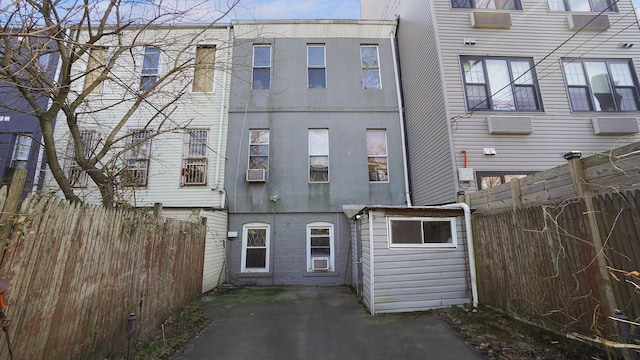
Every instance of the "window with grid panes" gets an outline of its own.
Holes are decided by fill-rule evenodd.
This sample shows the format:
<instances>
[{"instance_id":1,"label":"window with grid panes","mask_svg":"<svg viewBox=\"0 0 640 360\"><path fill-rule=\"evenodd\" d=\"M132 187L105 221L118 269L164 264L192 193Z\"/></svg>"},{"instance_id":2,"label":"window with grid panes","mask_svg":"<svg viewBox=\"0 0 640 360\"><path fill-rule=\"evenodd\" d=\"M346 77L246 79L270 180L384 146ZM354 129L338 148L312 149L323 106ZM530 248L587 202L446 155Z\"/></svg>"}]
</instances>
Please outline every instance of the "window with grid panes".
<instances>
[{"instance_id":1,"label":"window with grid panes","mask_svg":"<svg viewBox=\"0 0 640 360\"><path fill-rule=\"evenodd\" d=\"M519 0L451 0L451 4L452 8L465 8L488 9L513 10L521 10L521 5Z\"/></svg>"},{"instance_id":2,"label":"window with grid panes","mask_svg":"<svg viewBox=\"0 0 640 360\"><path fill-rule=\"evenodd\" d=\"M324 222L315 222L307 225L307 267L308 271L322 270L323 271L333 271L334 267L334 253L333 249L334 243L334 233L333 224ZM320 264L325 266L318 266L318 263L314 268L314 261L320 261Z\"/></svg>"},{"instance_id":3,"label":"window with grid panes","mask_svg":"<svg viewBox=\"0 0 640 360\"><path fill-rule=\"evenodd\" d=\"M145 187L148 183L149 166L151 154L151 130L131 130L127 139L127 147L128 149L125 154L126 162L126 169L123 174L122 181L124 186L137 187Z\"/></svg>"},{"instance_id":4,"label":"window with grid panes","mask_svg":"<svg viewBox=\"0 0 640 360\"><path fill-rule=\"evenodd\" d=\"M258 223L250 223L243 226L242 250L241 265L241 272L269 272L269 249L270 227L268 224Z\"/></svg>"},{"instance_id":5,"label":"window with grid panes","mask_svg":"<svg viewBox=\"0 0 640 360\"><path fill-rule=\"evenodd\" d=\"M67 159L65 163L66 172L70 183L72 187L87 187L89 176L79 165L76 160L76 152L73 139L70 139L67 149ZM95 151L98 143L98 133L94 130L80 130L80 136L84 158L87 159L91 157Z\"/></svg>"}]
</instances>

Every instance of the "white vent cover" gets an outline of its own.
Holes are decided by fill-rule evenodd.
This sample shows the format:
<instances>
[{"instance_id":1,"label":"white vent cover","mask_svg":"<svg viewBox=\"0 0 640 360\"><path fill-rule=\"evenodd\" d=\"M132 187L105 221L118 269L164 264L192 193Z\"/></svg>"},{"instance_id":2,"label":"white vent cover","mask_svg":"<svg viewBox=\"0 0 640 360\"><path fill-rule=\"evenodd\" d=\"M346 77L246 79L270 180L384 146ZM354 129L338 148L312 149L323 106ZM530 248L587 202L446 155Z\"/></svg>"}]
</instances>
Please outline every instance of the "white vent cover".
<instances>
[{"instance_id":1,"label":"white vent cover","mask_svg":"<svg viewBox=\"0 0 640 360\"><path fill-rule=\"evenodd\" d=\"M495 135L505 134L522 135L530 134L534 131L531 117L523 116L487 116L487 122L489 133Z\"/></svg>"},{"instance_id":2,"label":"white vent cover","mask_svg":"<svg viewBox=\"0 0 640 360\"><path fill-rule=\"evenodd\" d=\"M248 169L246 175L246 181L249 182L266 182L266 170L264 169Z\"/></svg>"},{"instance_id":3,"label":"white vent cover","mask_svg":"<svg viewBox=\"0 0 640 360\"><path fill-rule=\"evenodd\" d=\"M329 258L323 257L325 258L312 258L312 270L328 270L329 268Z\"/></svg>"},{"instance_id":4,"label":"white vent cover","mask_svg":"<svg viewBox=\"0 0 640 360\"><path fill-rule=\"evenodd\" d=\"M640 132L639 124L638 123L638 119L633 117L625 118L621 118L618 117L614 118L593 118L592 121L595 135L621 135L634 134Z\"/></svg>"}]
</instances>

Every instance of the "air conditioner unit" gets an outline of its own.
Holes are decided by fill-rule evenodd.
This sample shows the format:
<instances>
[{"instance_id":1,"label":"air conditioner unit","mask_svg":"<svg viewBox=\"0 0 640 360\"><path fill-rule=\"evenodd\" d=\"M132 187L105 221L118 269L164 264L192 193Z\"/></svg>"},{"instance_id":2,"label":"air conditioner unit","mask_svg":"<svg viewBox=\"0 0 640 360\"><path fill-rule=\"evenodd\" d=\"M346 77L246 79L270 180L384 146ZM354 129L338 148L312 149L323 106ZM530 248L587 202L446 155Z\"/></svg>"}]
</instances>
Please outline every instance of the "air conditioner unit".
<instances>
[{"instance_id":1,"label":"air conditioner unit","mask_svg":"<svg viewBox=\"0 0 640 360\"><path fill-rule=\"evenodd\" d=\"M329 258L325 257L323 258L312 258L312 270L329 270Z\"/></svg>"},{"instance_id":2,"label":"air conditioner unit","mask_svg":"<svg viewBox=\"0 0 640 360\"><path fill-rule=\"evenodd\" d=\"M266 182L266 170L264 169L248 169L246 175L246 181L249 182Z\"/></svg>"}]
</instances>

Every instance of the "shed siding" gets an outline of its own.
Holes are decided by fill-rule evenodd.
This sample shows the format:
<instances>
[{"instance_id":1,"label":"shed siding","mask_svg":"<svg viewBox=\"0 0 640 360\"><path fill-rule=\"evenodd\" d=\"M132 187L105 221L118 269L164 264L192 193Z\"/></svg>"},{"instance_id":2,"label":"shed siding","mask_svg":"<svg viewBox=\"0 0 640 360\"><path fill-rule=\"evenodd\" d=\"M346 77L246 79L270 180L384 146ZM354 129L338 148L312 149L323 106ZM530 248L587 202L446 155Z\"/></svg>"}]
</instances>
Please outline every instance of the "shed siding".
<instances>
[{"instance_id":1,"label":"shed siding","mask_svg":"<svg viewBox=\"0 0 640 360\"><path fill-rule=\"evenodd\" d=\"M361 258L363 269L363 301L368 309L372 309L372 293L373 289L371 286L372 282L371 255L370 230L369 216L365 215L360 219L362 226L361 235L362 233L362 260Z\"/></svg>"},{"instance_id":2,"label":"shed siding","mask_svg":"<svg viewBox=\"0 0 640 360\"><path fill-rule=\"evenodd\" d=\"M375 288L375 313L420 311L435 308L445 307L455 304L462 304L470 301L470 291L467 260L466 237L463 228L464 221L461 217L456 220L458 243L458 249L423 249L417 248L407 249L389 248L386 218L384 212L376 212L374 226Z\"/></svg>"}]
</instances>

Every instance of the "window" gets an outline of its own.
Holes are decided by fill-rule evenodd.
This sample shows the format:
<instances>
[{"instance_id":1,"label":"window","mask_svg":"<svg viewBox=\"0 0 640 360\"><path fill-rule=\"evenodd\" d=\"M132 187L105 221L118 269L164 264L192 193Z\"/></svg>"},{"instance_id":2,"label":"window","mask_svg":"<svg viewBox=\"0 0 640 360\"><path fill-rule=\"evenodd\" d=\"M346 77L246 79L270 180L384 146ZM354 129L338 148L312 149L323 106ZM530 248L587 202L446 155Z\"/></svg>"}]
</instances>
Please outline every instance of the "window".
<instances>
[{"instance_id":1,"label":"window","mask_svg":"<svg viewBox=\"0 0 640 360\"><path fill-rule=\"evenodd\" d=\"M480 190L494 187L502 184L509 183L512 179L517 178L523 178L532 173L530 172L512 172L508 173L500 172L477 172L476 177L477 177L478 187Z\"/></svg>"},{"instance_id":2,"label":"window","mask_svg":"<svg viewBox=\"0 0 640 360\"><path fill-rule=\"evenodd\" d=\"M88 175L79 165L76 160L76 156L75 145L73 139L70 139L67 149L68 158L65 166L69 181L72 187L86 187L88 183ZM98 135L96 131L92 130L80 130L80 139L81 141L85 159L89 159L93 155L98 144Z\"/></svg>"},{"instance_id":3,"label":"window","mask_svg":"<svg viewBox=\"0 0 640 360\"><path fill-rule=\"evenodd\" d=\"M241 261L241 272L269 272L269 254L270 232L270 228L269 224L257 223L250 223L243 226L242 250Z\"/></svg>"},{"instance_id":4,"label":"window","mask_svg":"<svg viewBox=\"0 0 640 360\"><path fill-rule=\"evenodd\" d=\"M249 169L262 169L269 170L269 130L250 130L249 134L250 138L249 151Z\"/></svg>"},{"instance_id":5,"label":"window","mask_svg":"<svg viewBox=\"0 0 640 360\"><path fill-rule=\"evenodd\" d=\"M369 182L388 182L387 148L386 137L386 130L367 130L366 134L367 146L368 162Z\"/></svg>"},{"instance_id":6,"label":"window","mask_svg":"<svg viewBox=\"0 0 640 360\"><path fill-rule=\"evenodd\" d=\"M363 78L363 85L364 89L381 89L380 70L379 66L378 47L376 46L368 45L366 46L361 46L361 62Z\"/></svg>"},{"instance_id":7,"label":"window","mask_svg":"<svg viewBox=\"0 0 640 360\"><path fill-rule=\"evenodd\" d=\"M125 154L126 162L126 169L123 175L122 182L124 186L137 187L145 187L148 183L148 177L149 165L151 154L151 130L131 130L126 142L128 149Z\"/></svg>"},{"instance_id":8,"label":"window","mask_svg":"<svg viewBox=\"0 0 640 360\"><path fill-rule=\"evenodd\" d=\"M147 91L155 84L158 79L160 58L160 50L155 47L145 47L144 53L142 73L141 72L140 89L143 91Z\"/></svg>"},{"instance_id":9,"label":"window","mask_svg":"<svg viewBox=\"0 0 640 360\"><path fill-rule=\"evenodd\" d=\"M390 231L390 247L457 247L456 222L456 218L388 218L388 224Z\"/></svg>"},{"instance_id":10,"label":"window","mask_svg":"<svg viewBox=\"0 0 640 360\"><path fill-rule=\"evenodd\" d=\"M310 129L308 133L309 172L309 181L313 183L321 182L329 182L329 146L328 129Z\"/></svg>"},{"instance_id":11,"label":"window","mask_svg":"<svg viewBox=\"0 0 640 360\"><path fill-rule=\"evenodd\" d=\"M182 170L181 185L206 185L207 181L208 163L208 129L191 129L186 132L183 139L183 165Z\"/></svg>"},{"instance_id":12,"label":"window","mask_svg":"<svg viewBox=\"0 0 640 360\"><path fill-rule=\"evenodd\" d=\"M271 58L271 45L255 45L253 48L253 65L252 88L255 89L270 89L270 80Z\"/></svg>"},{"instance_id":13,"label":"window","mask_svg":"<svg viewBox=\"0 0 640 360\"><path fill-rule=\"evenodd\" d=\"M572 111L606 111L615 112L639 110L638 87L631 60L597 60L563 59L563 65Z\"/></svg>"},{"instance_id":14,"label":"window","mask_svg":"<svg viewBox=\"0 0 640 360\"><path fill-rule=\"evenodd\" d=\"M521 9L520 0L451 0L451 6L454 8L466 8L489 9L517 10Z\"/></svg>"},{"instance_id":15,"label":"window","mask_svg":"<svg viewBox=\"0 0 640 360\"><path fill-rule=\"evenodd\" d=\"M532 111L541 110L541 101L532 59L518 58L465 57L461 57L464 78L467 106L470 111L490 110L499 111Z\"/></svg>"},{"instance_id":16,"label":"window","mask_svg":"<svg viewBox=\"0 0 640 360\"><path fill-rule=\"evenodd\" d=\"M316 223L311 223L307 225L307 271L334 271L334 236L333 223L318 222Z\"/></svg>"},{"instance_id":17,"label":"window","mask_svg":"<svg viewBox=\"0 0 640 360\"><path fill-rule=\"evenodd\" d=\"M325 57L325 45L307 45L308 59L308 88L326 88Z\"/></svg>"},{"instance_id":18,"label":"window","mask_svg":"<svg viewBox=\"0 0 640 360\"><path fill-rule=\"evenodd\" d=\"M209 92L213 91L216 48L214 45L201 45L196 48L195 62L193 86L193 92Z\"/></svg>"},{"instance_id":19,"label":"window","mask_svg":"<svg viewBox=\"0 0 640 360\"><path fill-rule=\"evenodd\" d=\"M547 0L549 10L554 11L565 11L588 12L617 11L615 4L618 1L614 0Z\"/></svg>"},{"instance_id":20,"label":"window","mask_svg":"<svg viewBox=\"0 0 640 360\"><path fill-rule=\"evenodd\" d=\"M103 71L106 64L108 51L108 47L95 47L90 50L87 65L84 84L84 88L87 89L97 81ZM98 94L102 93L103 87L102 81L89 92L93 94Z\"/></svg>"},{"instance_id":21,"label":"window","mask_svg":"<svg viewBox=\"0 0 640 360\"><path fill-rule=\"evenodd\" d=\"M14 147L10 164L10 167L15 168L19 168L26 169L30 154L32 145L33 139L31 134L17 134L16 137Z\"/></svg>"}]
</instances>

